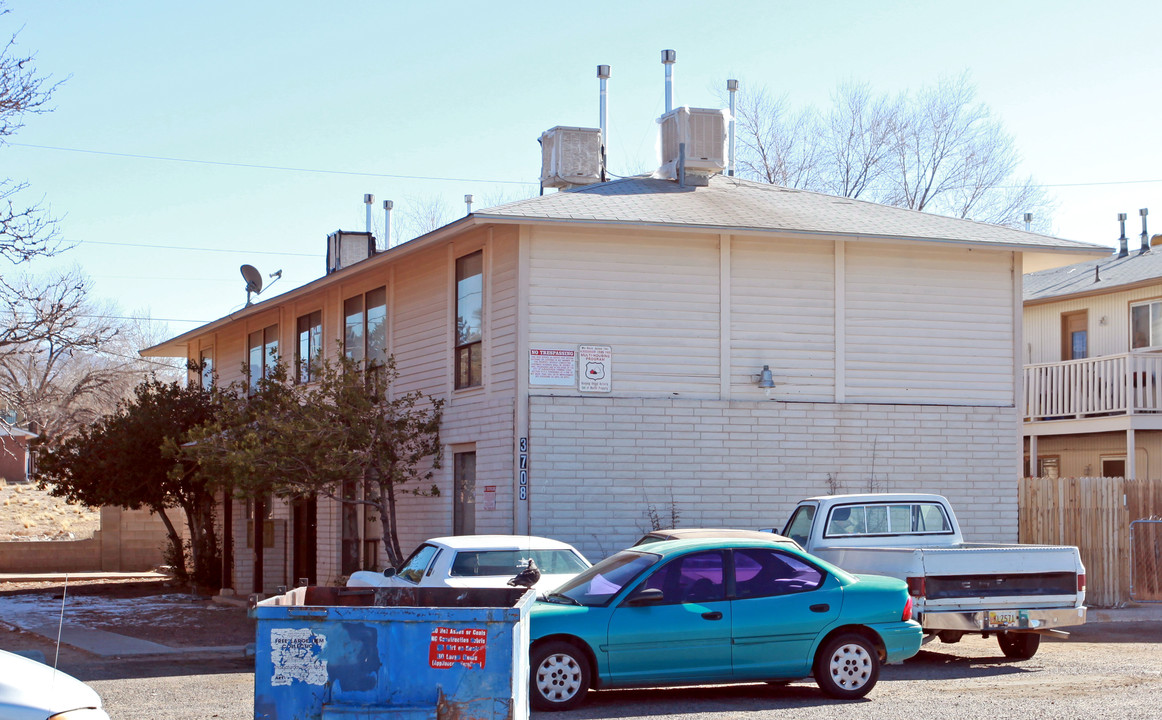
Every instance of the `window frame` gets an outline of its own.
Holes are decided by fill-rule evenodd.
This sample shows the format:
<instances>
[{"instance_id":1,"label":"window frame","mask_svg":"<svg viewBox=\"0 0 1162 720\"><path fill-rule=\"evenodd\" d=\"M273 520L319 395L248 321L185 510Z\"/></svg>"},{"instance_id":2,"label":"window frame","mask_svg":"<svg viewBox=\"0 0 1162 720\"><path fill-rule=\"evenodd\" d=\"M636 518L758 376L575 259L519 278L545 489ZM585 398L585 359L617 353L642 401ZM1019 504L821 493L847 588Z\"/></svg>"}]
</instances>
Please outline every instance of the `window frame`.
<instances>
[{"instance_id":1,"label":"window frame","mask_svg":"<svg viewBox=\"0 0 1162 720\"><path fill-rule=\"evenodd\" d=\"M1156 322L1159 326L1159 334L1162 335L1162 299L1155 299L1136 301L1129 303L1129 333L1128 344L1130 351L1148 351L1162 349L1162 337L1154 337L1154 329ZM1146 345L1138 345L1135 335L1135 311L1140 308L1147 308L1146 327Z\"/></svg>"},{"instance_id":2,"label":"window frame","mask_svg":"<svg viewBox=\"0 0 1162 720\"><path fill-rule=\"evenodd\" d=\"M941 503L933 501L914 501L848 503L833 505L827 512L823 535L823 539L877 537L902 535L917 536L955 535L954 527L950 517ZM915 516L922 507L937 507L947 530L918 530L894 531L891 526L892 507L909 506L909 517ZM832 525L835 521L834 516L839 509L857 509L863 510L864 514L863 532L836 533L832 529ZM867 511L868 507L882 507L887 509L887 532L868 532Z\"/></svg>"},{"instance_id":3,"label":"window frame","mask_svg":"<svg viewBox=\"0 0 1162 720\"><path fill-rule=\"evenodd\" d=\"M266 378L279 360L280 348L278 333L278 324L276 323L251 332L247 333L246 376L248 392L254 393L257 389L257 383ZM260 371L256 379L254 371L255 355L255 350L261 350L259 357ZM257 335L261 340L261 344L255 346L254 341Z\"/></svg>"},{"instance_id":4,"label":"window frame","mask_svg":"<svg viewBox=\"0 0 1162 720\"><path fill-rule=\"evenodd\" d=\"M470 535L476 533L476 506L477 454L475 448L466 448L462 450L453 452L452 472L453 476L452 509L452 535ZM471 476L470 481L463 473L462 461L467 461L468 456L472 457Z\"/></svg>"},{"instance_id":5,"label":"window frame","mask_svg":"<svg viewBox=\"0 0 1162 720\"><path fill-rule=\"evenodd\" d=\"M200 369L199 373L201 386L203 390L209 390L215 386L216 382L214 367L214 348L211 346L199 349L199 361Z\"/></svg>"},{"instance_id":6,"label":"window frame","mask_svg":"<svg viewBox=\"0 0 1162 720\"><path fill-rule=\"evenodd\" d=\"M322 318L322 310L318 309L299 316L296 321L295 366L295 382L299 384L308 384L317 380L315 363L322 359L323 353L322 340L323 335ZM304 340L305 340L308 357L304 360L303 353Z\"/></svg>"},{"instance_id":7,"label":"window frame","mask_svg":"<svg viewBox=\"0 0 1162 720\"><path fill-rule=\"evenodd\" d=\"M361 368L376 367L385 365L390 354L389 349L387 286L383 285L347 298L343 302L343 352L346 357L357 362ZM358 330L358 348L351 347L355 338L352 332L353 328ZM380 348L378 353L373 352L373 342L376 338L380 340ZM372 311L378 319L378 325L373 334L372 319ZM358 312L348 311L358 301ZM352 320L358 314L358 320Z\"/></svg>"},{"instance_id":8,"label":"window frame","mask_svg":"<svg viewBox=\"0 0 1162 720\"><path fill-rule=\"evenodd\" d=\"M483 385L484 289L484 251L480 249L456 258L454 266L454 283L453 288L455 301L453 324L454 390L477 388ZM472 326L462 322L462 307L468 312L479 311L478 325L475 333L461 331L462 326L471 330ZM475 308L466 307L471 296L478 296ZM472 282L473 278L479 278L477 285ZM475 267L478 262L478 270L469 274Z\"/></svg>"}]
</instances>

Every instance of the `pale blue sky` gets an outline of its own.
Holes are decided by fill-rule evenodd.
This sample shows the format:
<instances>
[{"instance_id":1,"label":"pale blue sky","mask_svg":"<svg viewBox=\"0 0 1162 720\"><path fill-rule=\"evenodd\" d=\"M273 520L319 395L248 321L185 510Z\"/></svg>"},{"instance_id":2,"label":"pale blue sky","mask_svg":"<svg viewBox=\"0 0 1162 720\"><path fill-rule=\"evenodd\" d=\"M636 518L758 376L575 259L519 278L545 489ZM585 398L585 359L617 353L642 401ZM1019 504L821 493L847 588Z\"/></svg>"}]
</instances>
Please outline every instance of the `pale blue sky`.
<instances>
[{"instance_id":1,"label":"pale blue sky","mask_svg":"<svg viewBox=\"0 0 1162 720\"><path fill-rule=\"evenodd\" d=\"M439 196L456 213L463 212L463 194L473 193L479 207L518 193L535 194L541 132L555 125L597 126L597 64L613 66L609 87L611 171L628 174L653 167L655 119L663 110L662 48L676 49L675 105L716 106L714 93L730 76L787 95L793 104L823 103L840 80L867 80L876 89L897 92L969 70L982 99L1001 118L1024 158L1022 172L1054 188L1053 233L1065 238L1113 245L1118 211L1130 214L1131 245L1137 243L1138 208L1154 206L1151 233L1162 232L1162 143L1158 141L1161 2L1136 2L730 2L425 3L413 2L205 2L9 0L12 12L0 20L3 34L23 25L18 50L36 53L39 70L68 80L55 95L55 113L33 118L0 154L4 175L23 179L61 217L64 237L79 244L62 259L82 266L94 279L96 296L115 300L126 314L149 313L176 334L240 308L246 298L238 266L249 262L265 273L285 270L271 296L323 275L326 234L337 229L364 230L363 192L394 201L397 213L416 201ZM114 153L326 171L302 172L144 159L93 153ZM374 175L461 178L436 182Z\"/></svg>"}]
</instances>

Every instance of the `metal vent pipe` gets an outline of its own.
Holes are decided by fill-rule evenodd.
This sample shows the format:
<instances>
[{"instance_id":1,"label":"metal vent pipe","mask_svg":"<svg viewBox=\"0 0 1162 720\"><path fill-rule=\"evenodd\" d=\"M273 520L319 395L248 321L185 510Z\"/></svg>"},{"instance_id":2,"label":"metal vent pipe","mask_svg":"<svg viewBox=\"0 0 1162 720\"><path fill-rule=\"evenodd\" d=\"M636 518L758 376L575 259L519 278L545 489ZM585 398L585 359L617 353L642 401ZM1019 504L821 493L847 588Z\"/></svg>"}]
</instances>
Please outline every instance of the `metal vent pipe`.
<instances>
[{"instance_id":1,"label":"metal vent pipe","mask_svg":"<svg viewBox=\"0 0 1162 720\"><path fill-rule=\"evenodd\" d=\"M597 65L597 76L599 80L600 95L599 110L599 125L601 136L601 156L600 161L602 182L606 181L606 173L608 142L608 119L607 96L607 82L611 74L609 65Z\"/></svg>"},{"instance_id":2,"label":"metal vent pipe","mask_svg":"<svg viewBox=\"0 0 1162 720\"><path fill-rule=\"evenodd\" d=\"M1141 240L1141 244L1139 254L1146 252L1149 248L1149 237L1147 231L1147 222L1148 208L1141 208L1139 211L1142 223Z\"/></svg>"},{"instance_id":3,"label":"metal vent pipe","mask_svg":"<svg viewBox=\"0 0 1162 720\"><path fill-rule=\"evenodd\" d=\"M1119 251L1117 257L1121 258L1128 256L1128 243L1125 231L1125 222L1127 218L1127 213L1119 213L1118 218L1120 226Z\"/></svg>"},{"instance_id":4,"label":"metal vent pipe","mask_svg":"<svg viewBox=\"0 0 1162 720\"><path fill-rule=\"evenodd\" d=\"M1030 231L1031 227L1031 223L1033 218L1033 214L1028 212L1024 214L1025 231Z\"/></svg>"},{"instance_id":5,"label":"metal vent pipe","mask_svg":"<svg viewBox=\"0 0 1162 720\"><path fill-rule=\"evenodd\" d=\"M735 98L739 83L737 79L727 79L727 88L729 95L729 109L730 113L729 136L728 159L728 176L735 176L736 164L735 158L736 152L735 140L736 134L736 123L735 118L736 100Z\"/></svg>"},{"instance_id":6,"label":"metal vent pipe","mask_svg":"<svg viewBox=\"0 0 1162 720\"><path fill-rule=\"evenodd\" d=\"M668 113L673 110L673 90L672 67L676 61L676 51L671 49L661 50L661 61L664 65L665 69L665 112Z\"/></svg>"},{"instance_id":7,"label":"metal vent pipe","mask_svg":"<svg viewBox=\"0 0 1162 720\"><path fill-rule=\"evenodd\" d=\"M384 230L384 245L385 249L391 249L391 215L393 208L393 201L389 200L382 201L385 215Z\"/></svg>"},{"instance_id":8,"label":"metal vent pipe","mask_svg":"<svg viewBox=\"0 0 1162 720\"><path fill-rule=\"evenodd\" d=\"M372 205L374 202L374 195L369 193L364 195L364 201L366 208L366 232L370 235L372 232Z\"/></svg>"}]
</instances>

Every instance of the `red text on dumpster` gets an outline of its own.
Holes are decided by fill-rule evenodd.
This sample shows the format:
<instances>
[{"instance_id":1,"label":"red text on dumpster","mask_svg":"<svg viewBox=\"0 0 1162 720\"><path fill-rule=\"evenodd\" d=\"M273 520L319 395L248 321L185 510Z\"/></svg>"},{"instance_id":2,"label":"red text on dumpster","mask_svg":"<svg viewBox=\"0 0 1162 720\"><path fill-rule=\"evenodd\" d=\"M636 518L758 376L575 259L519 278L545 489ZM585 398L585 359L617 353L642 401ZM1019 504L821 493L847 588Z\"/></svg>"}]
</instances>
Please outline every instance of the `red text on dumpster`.
<instances>
[{"instance_id":1,"label":"red text on dumpster","mask_svg":"<svg viewBox=\"0 0 1162 720\"><path fill-rule=\"evenodd\" d=\"M461 664L468 668L483 668L485 664L487 639L487 630L483 628L457 628L435 627L431 633L429 651L429 663L432 668L450 668L457 664Z\"/></svg>"}]
</instances>

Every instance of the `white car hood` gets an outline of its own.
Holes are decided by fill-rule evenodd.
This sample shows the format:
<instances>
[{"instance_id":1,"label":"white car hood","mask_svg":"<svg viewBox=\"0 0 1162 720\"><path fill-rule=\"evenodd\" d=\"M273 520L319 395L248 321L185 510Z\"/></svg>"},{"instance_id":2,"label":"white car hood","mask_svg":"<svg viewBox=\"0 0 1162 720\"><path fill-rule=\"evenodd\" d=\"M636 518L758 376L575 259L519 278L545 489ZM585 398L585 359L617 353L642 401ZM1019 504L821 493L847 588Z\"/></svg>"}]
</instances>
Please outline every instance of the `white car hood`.
<instances>
[{"instance_id":1,"label":"white car hood","mask_svg":"<svg viewBox=\"0 0 1162 720\"><path fill-rule=\"evenodd\" d=\"M98 694L82 682L49 666L24 657L0 650L0 716L6 720L43 720L51 714L82 708L101 708L102 704ZM93 713L94 720L108 717L102 712Z\"/></svg>"}]
</instances>

